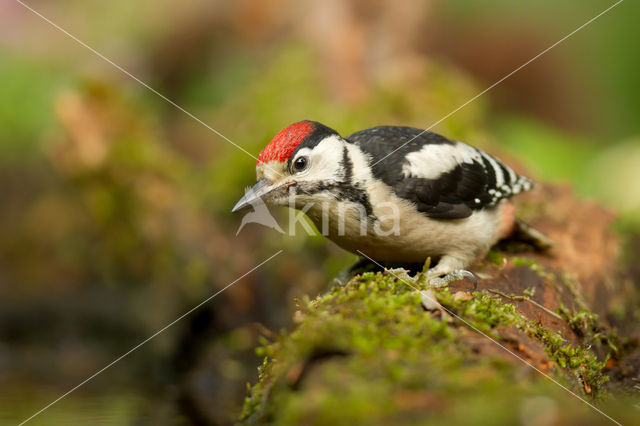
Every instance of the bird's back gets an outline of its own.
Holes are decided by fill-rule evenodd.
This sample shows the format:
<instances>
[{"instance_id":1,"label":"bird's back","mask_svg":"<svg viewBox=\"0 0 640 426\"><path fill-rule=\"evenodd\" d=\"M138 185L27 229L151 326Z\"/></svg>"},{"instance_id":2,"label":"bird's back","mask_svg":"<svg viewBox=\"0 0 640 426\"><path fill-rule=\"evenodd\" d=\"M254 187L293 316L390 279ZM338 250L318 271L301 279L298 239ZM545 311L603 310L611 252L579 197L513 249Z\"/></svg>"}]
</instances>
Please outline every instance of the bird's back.
<instances>
[{"instance_id":1,"label":"bird's back","mask_svg":"<svg viewBox=\"0 0 640 426\"><path fill-rule=\"evenodd\" d=\"M493 207L502 200L532 188L533 184L529 179L518 175L510 168L494 157L480 150L460 142L450 140L438 134L410 127L392 126L380 126L357 132L347 137L347 140L357 145L368 156L372 169L373 176L391 187L398 197L409 200L414 203L419 211L432 218L441 219L458 219L468 217L475 211Z\"/></svg>"}]
</instances>

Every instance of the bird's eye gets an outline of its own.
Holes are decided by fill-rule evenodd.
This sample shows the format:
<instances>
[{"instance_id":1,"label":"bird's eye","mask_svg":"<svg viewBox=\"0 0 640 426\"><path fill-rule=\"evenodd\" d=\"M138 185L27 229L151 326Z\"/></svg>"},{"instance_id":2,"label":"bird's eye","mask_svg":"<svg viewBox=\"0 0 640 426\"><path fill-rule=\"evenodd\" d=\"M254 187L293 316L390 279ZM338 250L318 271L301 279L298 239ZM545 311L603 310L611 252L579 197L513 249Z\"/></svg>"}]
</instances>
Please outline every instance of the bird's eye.
<instances>
[{"instance_id":1,"label":"bird's eye","mask_svg":"<svg viewBox=\"0 0 640 426\"><path fill-rule=\"evenodd\" d=\"M303 156L301 156L296 159L293 164L294 171L298 172L303 170L307 167L308 161L307 157Z\"/></svg>"}]
</instances>

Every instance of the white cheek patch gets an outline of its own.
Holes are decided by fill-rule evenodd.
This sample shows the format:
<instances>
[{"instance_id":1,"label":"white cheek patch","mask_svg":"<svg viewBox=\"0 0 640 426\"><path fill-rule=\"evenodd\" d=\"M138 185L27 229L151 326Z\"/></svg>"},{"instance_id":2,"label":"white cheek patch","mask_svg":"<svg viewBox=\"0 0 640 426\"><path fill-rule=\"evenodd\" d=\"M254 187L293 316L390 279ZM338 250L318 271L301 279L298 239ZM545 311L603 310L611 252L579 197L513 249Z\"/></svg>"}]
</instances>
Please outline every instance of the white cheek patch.
<instances>
[{"instance_id":1,"label":"white cheek patch","mask_svg":"<svg viewBox=\"0 0 640 426\"><path fill-rule=\"evenodd\" d=\"M307 156L313 151L309 148L305 147L306 148L301 148L296 154L295 159L294 157L293 161L299 157L303 156Z\"/></svg>"},{"instance_id":2,"label":"white cheek patch","mask_svg":"<svg viewBox=\"0 0 640 426\"><path fill-rule=\"evenodd\" d=\"M410 153L406 155L402 170L404 177L414 177L419 178L434 179L447 172L455 168L458 164L465 163L482 162L480 154L471 147L460 142L455 142L455 145L443 144L437 144L425 145L421 150Z\"/></svg>"},{"instance_id":3,"label":"white cheek patch","mask_svg":"<svg viewBox=\"0 0 640 426\"><path fill-rule=\"evenodd\" d=\"M298 151L295 158L306 155L309 159L309 166L303 171L298 174L299 179L310 181L327 181L338 180L341 178L342 170L341 164L343 155L344 144L340 138L336 136L330 136L321 141L314 149L303 148Z\"/></svg>"}]
</instances>

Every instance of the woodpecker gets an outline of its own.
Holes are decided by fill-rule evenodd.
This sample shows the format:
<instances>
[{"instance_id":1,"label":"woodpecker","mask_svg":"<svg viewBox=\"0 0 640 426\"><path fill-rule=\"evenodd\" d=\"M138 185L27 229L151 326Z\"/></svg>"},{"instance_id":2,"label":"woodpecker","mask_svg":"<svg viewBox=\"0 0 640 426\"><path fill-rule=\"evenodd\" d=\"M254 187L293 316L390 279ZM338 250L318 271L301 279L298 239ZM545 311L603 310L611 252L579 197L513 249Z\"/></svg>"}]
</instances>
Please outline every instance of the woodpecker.
<instances>
[{"instance_id":1,"label":"woodpecker","mask_svg":"<svg viewBox=\"0 0 640 426\"><path fill-rule=\"evenodd\" d=\"M533 183L530 179L520 176L498 159L476 148L431 132L409 127L393 126L374 127L343 137L336 131L318 122L305 120L293 124L280 131L258 156L256 166L257 182L233 208L233 212L245 209L260 199L268 205L292 206L305 212L318 229L328 227L327 237L344 249L379 262L413 263L425 262L428 257L438 263L428 271L427 283L436 288L470 275L465 269L499 240L509 235L516 225L514 208L509 199L516 194L532 189Z\"/></svg>"}]
</instances>

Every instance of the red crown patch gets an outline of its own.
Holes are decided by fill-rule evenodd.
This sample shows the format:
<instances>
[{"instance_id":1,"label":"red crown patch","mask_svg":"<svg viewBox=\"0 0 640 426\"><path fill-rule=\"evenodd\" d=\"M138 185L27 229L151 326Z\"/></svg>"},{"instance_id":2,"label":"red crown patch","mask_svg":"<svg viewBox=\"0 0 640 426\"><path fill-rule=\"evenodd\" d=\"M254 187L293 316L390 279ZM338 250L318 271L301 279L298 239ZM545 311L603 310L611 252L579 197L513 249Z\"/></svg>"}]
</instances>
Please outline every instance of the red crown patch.
<instances>
[{"instance_id":1,"label":"red crown patch","mask_svg":"<svg viewBox=\"0 0 640 426\"><path fill-rule=\"evenodd\" d=\"M303 140L313 133L316 127L314 123L306 120L289 125L289 126L280 131L262 151L258 157L257 164L276 160L283 162L287 160L292 154Z\"/></svg>"}]
</instances>

